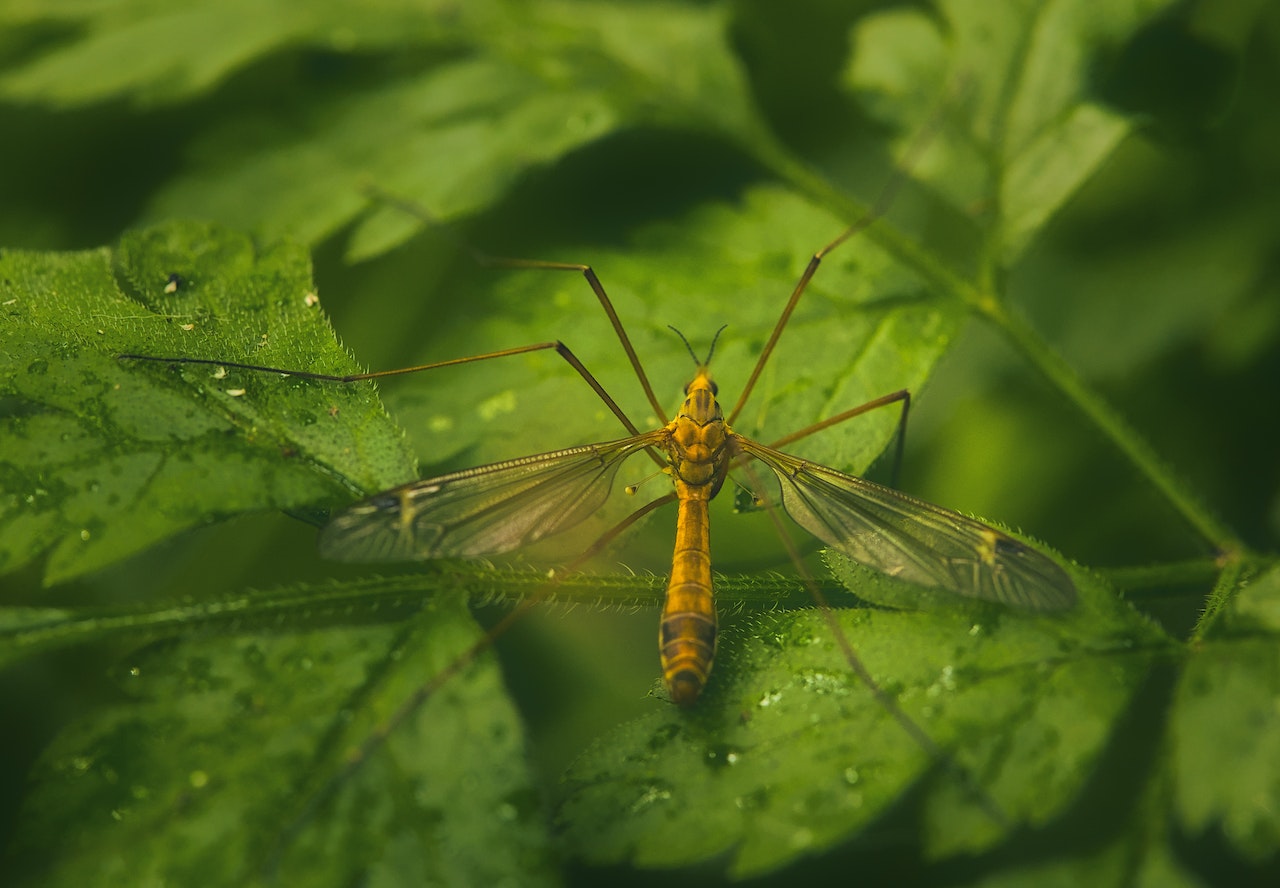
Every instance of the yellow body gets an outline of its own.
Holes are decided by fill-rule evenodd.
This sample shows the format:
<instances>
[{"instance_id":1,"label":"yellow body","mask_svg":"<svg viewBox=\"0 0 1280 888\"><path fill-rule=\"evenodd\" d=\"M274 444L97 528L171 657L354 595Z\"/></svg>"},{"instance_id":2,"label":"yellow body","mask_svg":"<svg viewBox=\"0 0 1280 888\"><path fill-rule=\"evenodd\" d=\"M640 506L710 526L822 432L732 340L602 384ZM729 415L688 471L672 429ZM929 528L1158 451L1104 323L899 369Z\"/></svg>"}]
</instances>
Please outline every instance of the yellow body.
<instances>
[{"instance_id":1,"label":"yellow body","mask_svg":"<svg viewBox=\"0 0 1280 888\"><path fill-rule=\"evenodd\" d=\"M686 398L676 418L668 426L669 436L668 455L679 504L673 565L660 627L660 646L664 680L675 702L687 706L695 702L707 680L715 653L717 627L711 575L708 504L718 492L726 476L731 453L731 436L716 398L716 388L705 365L686 389Z\"/></svg>"}]
</instances>

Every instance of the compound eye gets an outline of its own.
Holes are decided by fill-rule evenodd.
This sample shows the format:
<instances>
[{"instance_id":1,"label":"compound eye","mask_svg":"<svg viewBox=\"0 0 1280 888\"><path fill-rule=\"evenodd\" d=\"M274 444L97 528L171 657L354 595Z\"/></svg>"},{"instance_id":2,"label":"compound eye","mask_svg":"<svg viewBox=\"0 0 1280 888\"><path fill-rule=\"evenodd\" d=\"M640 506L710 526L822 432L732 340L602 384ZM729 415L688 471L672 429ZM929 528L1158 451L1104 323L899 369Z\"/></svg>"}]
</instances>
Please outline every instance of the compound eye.
<instances>
[{"instance_id":1,"label":"compound eye","mask_svg":"<svg viewBox=\"0 0 1280 888\"><path fill-rule=\"evenodd\" d=\"M712 381L710 388L713 396L718 396L718 384Z\"/></svg>"},{"instance_id":2,"label":"compound eye","mask_svg":"<svg viewBox=\"0 0 1280 888\"><path fill-rule=\"evenodd\" d=\"M683 393L686 397L689 393L691 383L687 383L683 389Z\"/></svg>"}]
</instances>

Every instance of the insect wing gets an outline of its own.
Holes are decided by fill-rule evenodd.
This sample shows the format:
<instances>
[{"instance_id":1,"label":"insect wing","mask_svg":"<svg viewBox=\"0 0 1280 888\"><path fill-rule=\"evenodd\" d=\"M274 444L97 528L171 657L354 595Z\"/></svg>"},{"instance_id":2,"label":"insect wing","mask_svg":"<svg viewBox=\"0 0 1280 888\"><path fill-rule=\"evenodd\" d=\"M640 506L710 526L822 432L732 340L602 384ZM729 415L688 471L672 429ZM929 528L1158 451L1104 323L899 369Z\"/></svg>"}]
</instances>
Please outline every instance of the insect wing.
<instances>
[{"instance_id":1,"label":"insect wing","mask_svg":"<svg viewBox=\"0 0 1280 888\"><path fill-rule=\"evenodd\" d=\"M322 555L335 560L355 562L407 561L449 557L475 557L511 551L571 528L596 512L608 498L618 469L629 456L661 442L665 429L614 442L583 446L500 462L415 482L377 494L338 513L320 533L319 546Z\"/></svg>"},{"instance_id":2,"label":"insect wing","mask_svg":"<svg viewBox=\"0 0 1280 888\"><path fill-rule=\"evenodd\" d=\"M913 583L1033 610L1054 610L1072 607L1077 599L1074 584L1061 567L1047 557L1006 534L973 519L866 480L797 458L735 435L739 450L769 466L780 482L783 508L795 522L831 547L862 564Z\"/></svg>"}]
</instances>

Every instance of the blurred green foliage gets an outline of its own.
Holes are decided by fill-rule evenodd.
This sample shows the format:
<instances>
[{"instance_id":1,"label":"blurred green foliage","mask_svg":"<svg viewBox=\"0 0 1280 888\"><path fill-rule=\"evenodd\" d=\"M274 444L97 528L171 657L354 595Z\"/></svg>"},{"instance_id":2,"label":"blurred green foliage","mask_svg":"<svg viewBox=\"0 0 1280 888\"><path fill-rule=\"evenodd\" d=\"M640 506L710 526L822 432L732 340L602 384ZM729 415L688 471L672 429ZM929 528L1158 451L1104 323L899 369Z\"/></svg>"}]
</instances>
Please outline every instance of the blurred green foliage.
<instances>
[{"instance_id":1,"label":"blurred green foliage","mask_svg":"<svg viewBox=\"0 0 1280 888\"><path fill-rule=\"evenodd\" d=\"M634 4L581 2L161 4L0 4L0 606L6 775L0 822L19 885L108 881L467 884L616 881L773 877L1003 883L1200 884L1257 877L1277 856L1277 572L1265 555L1280 537L1280 481L1269 396L1280 373L1280 279L1276 259L1280 17L1273 5L1045 2ZM725 323L715 369L730 402L809 256L872 205L886 184L898 183L887 217L826 260L737 427L766 440L904 385L916 395L901 485L916 495L1029 531L1079 563L1083 607L1066 619L1018 617L972 602L907 613L843 608L838 624L889 694L958 765L943 768L853 678L823 619L795 609L730 617L709 699L688 715L644 695L656 676L652 613L630 614L668 555L670 530L659 516L596 566L609 578L558 591L576 609L532 612L499 644L511 700L488 657L456 674L440 671L479 636L457 596L520 598L536 580L481 564L382 576L316 559L307 523L357 495L431 471L619 436L616 422L555 358L493 362L380 385L336 388L266 375L118 362L121 351L338 371L403 366L558 338L569 344L641 424L648 408L604 318L577 276L478 268L440 228L370 197L370 186L415 202L493 253L593 264L609 290L664 403L674 405L690 364L669 323L700 348ZM789 562L766 519L717 512L714 550L726 599L748 599ZM868 416L796 447L805 455L851 471L873 471L894 417ZM421 707L413 689L443 676Z\"/></svg>"}]
</instances>

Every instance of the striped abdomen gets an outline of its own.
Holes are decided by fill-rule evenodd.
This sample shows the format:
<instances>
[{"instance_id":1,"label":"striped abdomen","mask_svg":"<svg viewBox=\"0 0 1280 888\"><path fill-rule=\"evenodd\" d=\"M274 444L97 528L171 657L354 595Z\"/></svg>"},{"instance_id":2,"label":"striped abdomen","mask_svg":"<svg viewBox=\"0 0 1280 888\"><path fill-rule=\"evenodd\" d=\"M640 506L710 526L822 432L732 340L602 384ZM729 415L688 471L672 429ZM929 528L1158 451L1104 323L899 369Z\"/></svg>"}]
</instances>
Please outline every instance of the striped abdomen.
<instances>
[{"instance_id":1,"label":"striped abdomen","mask_svg":"<svg viewBox=\"0 0 1280 888\"><path fill-rule=\"evenodd\" d=\"M672 572L667 592L660 629L661 660L665 682L675 702L686 707L695 702L707 680L715 653L717 628L711 579L709 533L708 498L680 498L679 509Z\"/></svg>"}]
</instances>

